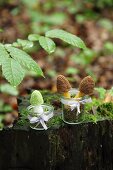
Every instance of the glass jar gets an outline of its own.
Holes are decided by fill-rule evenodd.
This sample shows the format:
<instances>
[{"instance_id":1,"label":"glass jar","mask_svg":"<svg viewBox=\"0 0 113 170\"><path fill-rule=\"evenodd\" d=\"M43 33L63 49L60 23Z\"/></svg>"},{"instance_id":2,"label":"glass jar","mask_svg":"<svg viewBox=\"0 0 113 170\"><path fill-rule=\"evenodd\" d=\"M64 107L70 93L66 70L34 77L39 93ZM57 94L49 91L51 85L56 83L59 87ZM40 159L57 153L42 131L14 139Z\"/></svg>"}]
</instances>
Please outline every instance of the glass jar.
<instances>
[{"instance_id":1,"label":"glass jar","mask_svg":"<svg viewBox=\"0 0 113 170\"><path fill-rule=\"evenodd\" d=\"M84 121L80 121L81 112L83 112L84 108L84 104L87 103L91 102L92 101L91 98L86 97L80 98L74 98L79 91L76 89L71 89L69 92L71 96L71 98L67 98L63 97L61 98L62 108L62 118L65 123L70 124L79 124L83 122Z\"/></svg>"},{"instance_id":2,"label":"glass jar","mask_svg":"<svg viewBox=\"0 0 113 170\"><path fill-rule=\"evenodd\" d=\"M37 106L33 106L31 105L27 108L29 112L28 117L28 118L30 122L30 126L32 129L39 130L47 130L48 128L48 124L50 119L54 116L53 112L54 110L53 106L49 105L48 105L42 104L44 105Z\"/></svg>"}]
</instances>

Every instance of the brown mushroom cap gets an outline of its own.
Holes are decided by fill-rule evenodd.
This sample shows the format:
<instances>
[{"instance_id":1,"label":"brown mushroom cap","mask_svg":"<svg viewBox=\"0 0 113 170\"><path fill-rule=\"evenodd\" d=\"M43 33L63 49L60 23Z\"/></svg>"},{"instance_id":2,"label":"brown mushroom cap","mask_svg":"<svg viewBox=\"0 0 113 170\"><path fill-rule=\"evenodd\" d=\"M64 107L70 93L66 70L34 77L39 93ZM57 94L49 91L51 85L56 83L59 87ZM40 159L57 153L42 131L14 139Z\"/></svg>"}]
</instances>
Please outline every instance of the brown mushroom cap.
<instances>
[{"instance_id":1,"label":"brown mushroom cap","mask_svg":"<svg viewBox=\"0 0 113 170\"><path fill-rule=\"evenodd\" d=\"M79 90L80 92L85 94L86 95L91 95L92 94L94 89L95 83L91 76L88 76L84 78L81 82L79 86Z\"/></svg>"},{"instance_id":2,"label":"brown mushroom cap","mask_svg":"<svg viewBox=\"0 0 113 170\"><path fill-rule=\"evenodd\" d=\"M59 75L57 78L57 90L59 93L63 93L68 92L71 88L71 86L69 82L63 75Z\"/></svg>"}]
</instances>

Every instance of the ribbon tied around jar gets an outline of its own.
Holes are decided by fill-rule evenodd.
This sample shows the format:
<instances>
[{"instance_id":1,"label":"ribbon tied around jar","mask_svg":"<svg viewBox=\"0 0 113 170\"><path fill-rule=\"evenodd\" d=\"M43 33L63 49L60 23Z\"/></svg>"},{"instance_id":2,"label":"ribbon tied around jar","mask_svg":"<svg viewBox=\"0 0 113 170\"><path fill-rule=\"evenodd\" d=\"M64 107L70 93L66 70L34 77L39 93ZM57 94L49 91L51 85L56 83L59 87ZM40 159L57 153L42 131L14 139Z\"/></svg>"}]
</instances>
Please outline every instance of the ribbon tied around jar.
<instances>
[{"instance_id":1,"label":"ribbon tied around jar","mask_svg":"<svg viewBox=\"0 0 113 170\"><path fill-rule=\"evenodd\" d=\"M76 99L71 98L73 99L66 99L62 98L61 101L62 104L66 105L71 107L71 111L75 109L76 107L77 109L77 115L79 115L81 111L80 110L80 104L91 103L92 101L92 99L90 98L85 99L81 100L80 98Z\"/></svg>"},{"instance_id":2,"label":"ribbon tied around jar","mask_svg":"<svg viewBox=\"0 0 113 170\"><path fill-rule=\"evenodd\" d=\"M28 111L29 110L33 109L33 114L29 114L28 118L31 124L37 123L37 124L41 123L42 126L46 131L48 128L45 122L46 122L51 118L54 116L53 113L53 111L49 110L49 106L44 105L42 106L43 105L37 106L32 106L32 105L28 107ZM47 112L46 110L45 112L43 107L48 108Z\"/></svg>"}]
</instances>

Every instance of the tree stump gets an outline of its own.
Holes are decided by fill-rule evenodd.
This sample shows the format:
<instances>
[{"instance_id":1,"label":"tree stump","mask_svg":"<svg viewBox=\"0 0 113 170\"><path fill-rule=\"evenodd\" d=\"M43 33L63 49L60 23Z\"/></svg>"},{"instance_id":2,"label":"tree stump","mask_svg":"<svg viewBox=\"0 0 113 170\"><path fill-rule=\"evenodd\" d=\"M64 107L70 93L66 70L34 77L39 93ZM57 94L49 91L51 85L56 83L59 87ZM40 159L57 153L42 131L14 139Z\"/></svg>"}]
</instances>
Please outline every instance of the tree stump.
<instances>
[{"instance_id":1,"label":"tree stump","mask_svg":"<svg viewBox=\"0 0 113 170\"><path fill-rule=\"evenodd\" d=\"M113 121L109 121L101 121L96 124L90 123L81 124L77 125L69 125L65 124L60 127L56 128L51 128L46 131L36 131L26 127L21 129L17 127L9 130L4 130L0 132L0 170L113 170Z\"/></svg>"}]
</instances>

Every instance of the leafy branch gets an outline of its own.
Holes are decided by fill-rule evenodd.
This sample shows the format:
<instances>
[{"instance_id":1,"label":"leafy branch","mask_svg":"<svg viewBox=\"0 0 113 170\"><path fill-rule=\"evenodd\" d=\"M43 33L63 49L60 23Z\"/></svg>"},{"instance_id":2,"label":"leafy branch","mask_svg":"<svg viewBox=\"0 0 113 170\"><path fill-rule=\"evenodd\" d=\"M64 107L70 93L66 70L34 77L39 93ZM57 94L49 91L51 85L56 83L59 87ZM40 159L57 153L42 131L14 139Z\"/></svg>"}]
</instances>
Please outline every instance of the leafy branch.
<instances>
[{"instance_id":1,"label":"leafy branch","mask_svg":"<svg viewBox=\"0 0 113 170\"><path fill-rule=\"evenodd\" d=\"M83 41L78 37L72 34L60 29L55 29L45 33L45 36L43 36L36 34L31 34L28 36L28 40L17 39L17 42L15 42L11 44L4 44L0 43L0 65L2 65L2 72L4 76L8 81L11 85L16 86L20 84L23 79L25 75L26 70L30 71L34 71L38 76L43 76L43 73L41 69L37 63L23 50L33 47L34 43L32 42L37 41L43 49L49 54L53 53L55 51L56 45L54 41L50 38L58 38L69 44L82 49L85 49L86 47Z\"/></svg>"},{"instance_id":2,"label":"leafy branch","mask_svg":"<svg viewBox=\"0 0 113 170\"><path fill-rule=\"evenodd\" d=\"M45 34L45 36L41 36L37 34L31 34L28 36L28 40L33 41L39 41L40 46L46 50L49 54L54 52L56 47L55 42L50 38L57 38L71 45L79 48L84 49L86 48L85 44L79 37L65 31L60 29L52 29L54 30L47 31Z\"/></svg>"}]
</instances>

